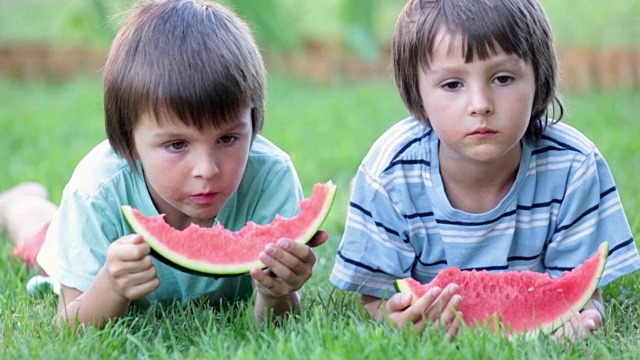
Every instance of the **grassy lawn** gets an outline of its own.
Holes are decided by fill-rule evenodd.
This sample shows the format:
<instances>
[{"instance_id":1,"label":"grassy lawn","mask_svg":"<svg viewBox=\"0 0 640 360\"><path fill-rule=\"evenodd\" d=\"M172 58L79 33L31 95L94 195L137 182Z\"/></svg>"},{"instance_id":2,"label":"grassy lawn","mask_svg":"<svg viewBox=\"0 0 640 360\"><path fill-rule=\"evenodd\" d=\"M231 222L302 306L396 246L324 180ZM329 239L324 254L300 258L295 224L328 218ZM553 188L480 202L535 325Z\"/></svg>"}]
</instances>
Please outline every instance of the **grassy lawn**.
<instances>
[{"instance_id":1,"label":"grassy lawn","mask_svg":"<svg viewBox=\"0 0 640 360\"><path fill-rule=\"evenodd\" d=\"M572 344L554 342L545 336L531 341L509 340L478 331L465 331L452 342L447 342L437 330L429 330L421 336L370 322L360 308L354 295L336 290L327 280L343 228L346 209L348 181L375 138L394 122L407 115L388 79L323 87L299 82L274 74L270 80L265 135L292 155L307 194L314 183L333 179L339 186L338 198L324 227L331 233L331 241L317 249L318 261L313 278L305 288L305 305L301 316L290 319L282 328L257 329L252 321L251 311L241 306L223 306L216 309L196 302L184 309L177 307L137 312L102 329L80 330L75 334L68 329L57 330L52 322L58 300L54 296L32 297L25 292L25 283L31 274L11 255L11 248L5 234L0 233L0 263L4 265L0 277L0 358L45 358L50 359L93 358L126 359L205 358L274 359L411 358L526 359L535 358L568 359L598 358L627 359L640 357L640 274L632 274L605 287L605 297L608 304L605 329L590 339ZM37 180L47 184L56 203L74 166L85 153L104 137L100 78L84 78L65 83L24 83L0 79L0 157L3 167L0 190L20 181ZM640 128L636 113L638 93L587 93L566 95L567 121L584 132L600 147L612 169L635 236L640 235L640 144L637 139Z\"/></svg>"}]
</instances>

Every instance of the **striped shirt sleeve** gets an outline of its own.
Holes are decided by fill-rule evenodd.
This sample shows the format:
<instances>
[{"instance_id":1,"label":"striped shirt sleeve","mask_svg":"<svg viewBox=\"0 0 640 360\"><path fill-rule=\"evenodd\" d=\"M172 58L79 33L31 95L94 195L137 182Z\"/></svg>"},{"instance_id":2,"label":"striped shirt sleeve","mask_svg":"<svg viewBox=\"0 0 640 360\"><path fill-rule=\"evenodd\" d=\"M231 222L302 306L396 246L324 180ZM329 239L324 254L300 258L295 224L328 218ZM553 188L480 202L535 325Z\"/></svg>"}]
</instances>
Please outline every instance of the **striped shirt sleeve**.
<instances>
[{"instance_id":1,"label":"striped shirt sleeve","mask_svg":"<svg viewBox=\"0 0 640 360\"><path fill-rule=\"evenodd\" d=\"M355 180L353 194L350 201L345 229L336 260L330 279L332 283L344 290L355 291L365 294L384 298L393 294L393 280L410 276L416 257L415 252L409 241L406 231L406 221L394 204L385 189L376 177L370 176L364 164L359 170Z\"/></svg>"},{"instance_id":2,"label":"striped shirt sleeve","mask_svg":"<svg viewBox=\"0 0 640 360\"><path fill-rule=\"evenodd\" d=\"M599 286L603 286L619 277L636 270L640 267L639 255L611 173L605 160L596 149L585 160L580 166L575 168L570 178L562 205L559 210L557 224L547 248L544 267L553 276L558 276L563 271L570 270L595 253L599 244L605 241L609 242L609 255Z\"/></svg>"}]
</instances>

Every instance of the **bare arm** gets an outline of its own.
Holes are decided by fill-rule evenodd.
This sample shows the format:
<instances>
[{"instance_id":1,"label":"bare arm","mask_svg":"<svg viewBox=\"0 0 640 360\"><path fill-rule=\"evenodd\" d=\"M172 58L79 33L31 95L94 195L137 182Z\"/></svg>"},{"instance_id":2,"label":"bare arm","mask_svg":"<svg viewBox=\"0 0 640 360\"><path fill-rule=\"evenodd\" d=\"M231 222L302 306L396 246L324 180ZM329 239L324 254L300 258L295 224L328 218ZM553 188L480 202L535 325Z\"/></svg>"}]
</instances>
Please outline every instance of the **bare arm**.
<instances>
[{"instance_id":1,"label":"bare arm","mask_svg":"<svg viewBox=\"0 0 640 360\"><path fill-rule=\"evenodd\" d=\"M368 295L362 294L361 297L361 302L369 314L376 320L381 320L384 313L384 308L385 310L387 300L384 300L380 298ZM405 304L407 308L411 304Z\"/></svg>"},{"instance_id":2,"label":"bare arm","mask_svg":"<svg viewBox=\"0 0 640 360\"><path fill-rule=\"evenodd\" d=\"M111 319L122 317L126 312L132 300L142 298L157 288L160 284L150 256L150 248L143 241L139 235L127 235L117 240L109 246L106 263L98 273L94 281L85 292L62 285L59 299L58 316L58 324L68 323L72 326L83 325L92 325L100 327Z\"/></svg>"},{"instance_id":3,"label":"bare arm","mask_svg":"<svg viewBox=\"0 0 640 360\"><path fill-rule=\"evenodd\" d=\"M295 291L287 295L280 297L275 297L267 296L260 292L256 293L254 312L254 316L257 322L261 325L264 321L266 316L273 316L274 319L290 313L299 313L301 304L299 291Z\"/></svg>"},{"instance_id":4,"label":"bare arm","mask_svg":"<svg viewBox=\"0 0 640 360\"><path fill-rule=\"evenodd\" d=\"M61 292L59 297L58 314L58 322L60 325L67 322L74 327L80 324L88 324L101 327L110 319L122 317L126 313L131 301L112 290L113 289L110 282L105 275L105 267L100 272L92 285L86 292L82 292L77 289L61 286Z\"/></svg>"}]
</instances>

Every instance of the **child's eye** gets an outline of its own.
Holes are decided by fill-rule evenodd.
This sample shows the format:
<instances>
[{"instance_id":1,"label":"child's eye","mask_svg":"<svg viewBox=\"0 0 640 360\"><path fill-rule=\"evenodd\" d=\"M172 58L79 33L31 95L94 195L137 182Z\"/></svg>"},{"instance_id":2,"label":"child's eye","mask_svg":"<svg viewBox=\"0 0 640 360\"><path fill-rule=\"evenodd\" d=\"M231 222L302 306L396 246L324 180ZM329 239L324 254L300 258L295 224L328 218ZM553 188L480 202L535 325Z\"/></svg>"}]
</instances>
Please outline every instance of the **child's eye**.
<instances>
[{"instance_id":1,"label":"child's eye","mask_svg":"<svg viewBox=\"0 0 640 360\"><path fill-rule=\"evenodd\" d=\"M165 149L166 148L171 151L177 152L183 150L186 146L186 142L182 141L175 141L165 145Z\"/></svg>"},{"instance_id":2,"label":"child's eye","mask_svg":"<svg viewBox=\"0 0 640 360\"><path fill-rule=\"evenodd\" d=\"M501 76L497 76L494 80L497 84L501 84L502 85L507 84L513 81L513 77L505 75L499 75Z\"/></svg>"},{"instance_id":3,"label":"child's eye","mask_svg":"<svg viewBox=\"0 0 640 360\"><path fill-rule=\"evenodd\" d=\"M441 85L442 88L446 90L456 90L462 87L462 83L458 81L450 81Z\"/></svg>"},{"instance_id":4,"label":"child's eye","mask_svg":"<svg viewBox=\"0 0 640 360\"><path fill-rule=\"evenodd\" d=\"M227 135L226 136L222 136L219 141L223 144L226 145L230 145L239 139L235 136Z\"/></svg>"}]
</instances>

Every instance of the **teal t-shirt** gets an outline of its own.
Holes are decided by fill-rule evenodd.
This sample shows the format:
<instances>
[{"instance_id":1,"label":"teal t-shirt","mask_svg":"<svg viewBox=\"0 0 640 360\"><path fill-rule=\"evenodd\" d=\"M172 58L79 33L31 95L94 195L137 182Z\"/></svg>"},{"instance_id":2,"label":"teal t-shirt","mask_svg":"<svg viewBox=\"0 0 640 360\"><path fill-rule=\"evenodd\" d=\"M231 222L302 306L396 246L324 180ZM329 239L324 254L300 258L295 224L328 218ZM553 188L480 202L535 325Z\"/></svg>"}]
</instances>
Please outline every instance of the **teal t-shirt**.
<instances>
[{"instance_id":1,"label":"teal t-shirt","mask_svg":"<svg viewBox=\"0 0 640 360\"><path fill-rule=\"evenodd\" d=\"M158 215L147 188L141 171L135 172L124 159L118 156L106 140L88 153L78 165L63 192L59 210L50 225L45 242L37 258L39 265L55 280L64 285L85 292L93 282L106 260L107 248L114 241L132 232L120 209L121 205L129 205L140 210L146 216ZM229 230L238 231L249 221L262 224L271 222L276 213L288 218L297 214L303 195L299 179L289 156L265 138L258 135L253 142L244 174L238 189L218 215L217 220ZM153 303L169 303L177 300L184 304L190 299L206 297L210 302L247 300L253 291L249 275L218 278L194 275L177 270L153 258L161 284L160 287L136 303L142 305Z\"/></svg>"}]
</instances>

